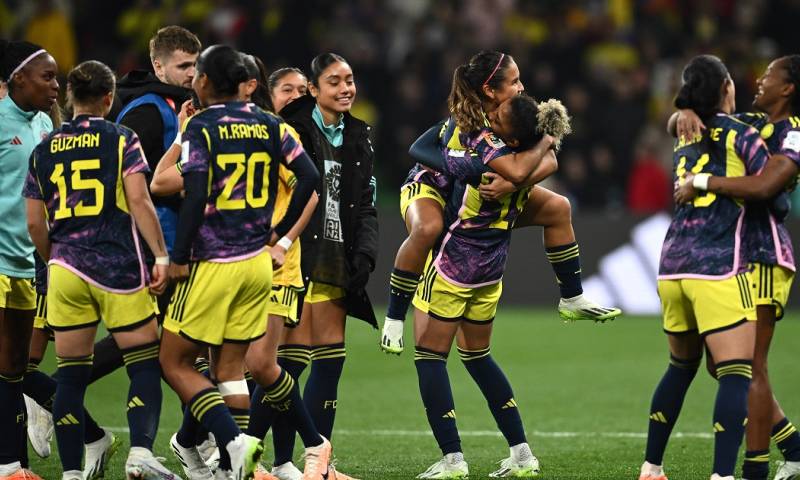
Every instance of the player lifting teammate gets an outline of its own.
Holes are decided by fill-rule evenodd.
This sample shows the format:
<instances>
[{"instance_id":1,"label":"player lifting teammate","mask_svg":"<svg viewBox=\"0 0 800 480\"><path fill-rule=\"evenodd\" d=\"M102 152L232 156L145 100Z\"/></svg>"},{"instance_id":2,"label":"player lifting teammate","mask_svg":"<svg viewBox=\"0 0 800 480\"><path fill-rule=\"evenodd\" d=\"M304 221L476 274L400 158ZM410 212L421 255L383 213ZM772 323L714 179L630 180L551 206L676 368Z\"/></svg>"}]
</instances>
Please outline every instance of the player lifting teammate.
<instances>
[{"instance_id":1,"label":"player lifting teammate","mask_svg":"<svg viewBox=\"0 0 800 480\"><path fill-rule=\"evenodd\" d=\"M411 171L401 191L401 214L405 220L409 235L398 251L390 281L389 306L381 337L381 348L388 353L402 353L403 322L414 291L417 287L426 257L441 235L444 228L442 217L447 182L437 171L416 165ZM516 226L542 225L544 229L544 242L547 256L555 272L561 293L558 313L566 320L590 319L603 322L621 314L620 309L601 307L582 295L579 252L571 222L571 209L567 199L536 184ZM487 123L484 115L495 111L502 102L524 91L517 65L510 55L492 51L482 51L454 73L454 83L460 87L452 92L449 101L451 110L460 112L472 119L466 123L456 120L458 130L453 131L449 139L440 140L442 144L453 150L466 150L458 141L458 131L476 132ZM481 185L482 194L492 199L535 184L538 179L525 177L516 172L510 172L505 175L486 177L503 186ZM550 148L546 141L534 150L540 157ZM434 143L431 148L439 152L439 147Z\"/></svg>"}]
</instances>

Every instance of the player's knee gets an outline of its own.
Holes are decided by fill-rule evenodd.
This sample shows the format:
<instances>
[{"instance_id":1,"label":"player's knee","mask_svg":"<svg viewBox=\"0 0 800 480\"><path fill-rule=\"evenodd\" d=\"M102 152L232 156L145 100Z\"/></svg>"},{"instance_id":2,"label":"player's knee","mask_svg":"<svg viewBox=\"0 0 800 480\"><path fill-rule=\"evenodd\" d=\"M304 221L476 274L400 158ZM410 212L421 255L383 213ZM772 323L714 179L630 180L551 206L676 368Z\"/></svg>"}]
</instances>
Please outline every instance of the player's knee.
<instances>
[{"instance_id":1,"label":"player's knee","mask_svg":"<svg viewBox=\"0 0 800 480\"><path fill-rule=\"evenodd\" d=\"M443 223L441 219L432 219L431 221L423 222L419 221L413 224L409 237L411 241L417 248L430 250L442 232L443 228Z\"/></svg>"},{"instance_id":2,"label":"player's knee","mask_svg":"<svg viewBox=\"0 0 800 480\"><path fill-rule=\"evenodd\" d=\"M555 194L552 199L547 202L547 208L549 212L549 217L554 218L571 220L571 204L569 200L566 196Z\"/></svg>"},{"instance_id":3,"label":"player's knee","mask_svg":"<svg viewBox=\"0 0 800 480\"><path fill-rule=\"evenodd\" d=\"M279 374L280 368L277 363L277 359L276 355L271 355L261 349L250 348L246 356L245 362L248 369L256 381L260 384L264 384L266 377L273 378L277 378L277 374Z\"/></svg>"}]
</instances>

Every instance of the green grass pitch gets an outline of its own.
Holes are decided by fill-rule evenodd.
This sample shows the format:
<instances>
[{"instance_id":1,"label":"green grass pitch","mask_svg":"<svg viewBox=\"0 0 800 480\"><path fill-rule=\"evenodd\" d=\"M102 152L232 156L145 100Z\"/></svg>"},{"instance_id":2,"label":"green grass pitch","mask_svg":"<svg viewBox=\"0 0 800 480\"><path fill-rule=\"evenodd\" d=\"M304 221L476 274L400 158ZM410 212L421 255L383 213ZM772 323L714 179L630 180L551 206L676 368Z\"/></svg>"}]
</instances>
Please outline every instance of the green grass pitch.
<instances>
[{"instance_id":1,"label":"green grass pitch","mask_svg":"<svg viewBox=\"0 0 800 480\"><path fill-rule=\"evenodd\" d=\"M542 479L595 479L620 480L637 478L643 455L650 396L668 362L666 343L658 318L625 316L604 326L590 323L562 324L554 310L501 308L495 322L492 352L509 377L535 454L542 463ZM350 321L347 333L348 356L339 391L339 403L333 442L339 470L363 479L410 479L441 457L428 428L418 392L412 348L399 357L386 355L379 351L376 332L360 321ZM688 396L665 458L666 471L673 479L705 479L710 476L712 448L711 423L715 384L702 369ZM464 450L473 479L485 478L509 452L479 392L454 353L450 356L449 367ZM790 312L778 328L769 365L776 393L790 419L800 422L800 387L797 383L795 339L800 335L800 314ZM122 370L88 389L87 406L101 425L114 427L127 444L125 405L128 378ZM177 473L183 473L168 449L168 439L180 423L179 402L166 384L156 455L167 457L167 465ZM32 468L46 480L61 479L55 443L52 457L41 461L31 450ZM124 446L115 455L105 478L122 479L126 450ZM53 370L52 348L42 370ZM405 344L414 345L408 330ZM773 447L773 461L781 458ZM297 444L295 458L302 451ZM270 446L265 458L272 458Z\"/></svg>"}]
</instances>

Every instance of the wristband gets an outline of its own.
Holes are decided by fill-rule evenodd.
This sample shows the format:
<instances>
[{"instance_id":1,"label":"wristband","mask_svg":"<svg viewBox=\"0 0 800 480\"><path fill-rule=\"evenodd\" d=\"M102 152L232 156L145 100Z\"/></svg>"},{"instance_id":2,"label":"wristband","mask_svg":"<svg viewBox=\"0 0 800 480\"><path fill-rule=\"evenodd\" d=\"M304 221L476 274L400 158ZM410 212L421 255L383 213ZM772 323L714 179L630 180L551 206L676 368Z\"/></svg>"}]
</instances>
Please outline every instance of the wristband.
<instances>
[{"instance_id":1,"label":"wristband","mask_svg":"<svg viewBox=\"0 0 800 480\"><path fill-rule=\"evenodd\" d=\"M155 260L155 264L158 265L169 266L170 262L170 257L168 256L162 256L160 257L156 257Z\"/></svg>"},{"instance_id":2,"label":"wristband","mask_svg":"<svg viewBox=\"0 0 800 480\"><path fill-rule=\"evenodd\" d=\"M181 144L181 135L180 131L178 132L177 133L175 140L174 138L173 144L176 145L180 146Z\"/></svg>"},{"instance_id":3,"label":"wristband","mask_svg":"<svg viewBox=\"0 0 800 480\"><path fill-rule=\"evenodd\" d=\"M704 191L708 191L708 185L709 179L711 175L707 173L701 173L694 176L692 184L695 189Z\"/></svg>"},{"instance_id":4,"label":"wristband","mask_svg":"<svg viewBox=\"0 0 800 480\"><path fill-rule=\"evenodd\" d=\"M281 247L285 249L284 250L288 251L291 246L293 242L288 237L284 236L277 243L276 241L276 245Z\"/></svg>"}]
</instances>

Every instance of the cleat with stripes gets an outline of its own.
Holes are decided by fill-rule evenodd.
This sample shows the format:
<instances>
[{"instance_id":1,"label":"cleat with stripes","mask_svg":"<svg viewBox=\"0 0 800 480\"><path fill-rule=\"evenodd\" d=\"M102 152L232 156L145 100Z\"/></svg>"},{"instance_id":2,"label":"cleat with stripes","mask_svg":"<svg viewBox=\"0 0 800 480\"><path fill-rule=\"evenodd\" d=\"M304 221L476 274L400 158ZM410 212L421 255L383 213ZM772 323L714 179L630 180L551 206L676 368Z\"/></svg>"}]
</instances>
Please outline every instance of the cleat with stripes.
<instances>
[{"instance_id":1,"label":"cleat with stripes","mask_svg":"<svg viewBox=\"0 0 800 480\"><path fill-rule=\"evenodd\" d=\"M51 455L51 442L54 432L54 426L52 414L42 407L31 398L26 395L24 397L28 418L27 427L27 432L31 445L38 456L45 459Z\"/></svg>"},{"instance_id":2,"label":"cleat with stripes","mask_svg":"<svg viewBox=\"0 0 800 480\"><path fill-rule=\"evenodd\" d=\"M540 475L540 467L538 459L532 453L528 444L521 444L515 453L515 448L511 448L510 456L500 461L500 468L488 475L491 478L538 478Z\"/></svg>"},{"instance_id":3,"label":"cleat with stripes","mask_svg":"<svg viewBox=\"0 0 800 480\"><path fill-rule=\"evenodd\" d=\"M597 322L604 322L608 320L612 320L623 313L620 309L615 307L604 307L587 298L583 294L567 299L561 298L558 307L558 312L560 316L565 322L570 321L590 320Z\"/></svg>"},{"instance_id":4,"label":"cleat with stripes","mask_svg":"<svg viewBox=\"0 0 800 480\"><path fill-rule=\"evenodd\" d=\"M180 463L188 480L213 480L214 476L202 457L197 447L186 448L179 444L177 440L177 434L173 434L170 440L170 447L174 455Z\"/></svg>"},{"instance_id":5,"label":"cleat with stripes","mask_svg":"<svg viewBox=\"0 0 800 480\"><path fill-rule=\"evenodd\" d=\"M794 461L786 461L782 462L773 480L800 480L800 462Z\"/></svg>"},{"instance_id":6,"label":"cleat with stripes","mask_svg":"<svg viewBox=\"0 0 800 480\"><path fill-rule=\"evenodd\" d=\"M120 445L120 441L114 434L104 428L105 436L94 442L85 445L85 457L83 474L86 480L93 480L103 478L109 461Z\"/></svg>"},{"instance_id":7,"label":"cleat with stripes","mask_svg":"<svg viewBox=\"0 0 800 480\"><path fill-rule=\"evenodd\" d=\"M417 475L416 479L438 479L457 480L469 478L469 471L468 466L461 452L446 454L443 458L432 465L423 473Z\"/></svg>"},{"instance_id":8,"label":"cleat with stripes","mask_svg":"<svg viewBox=\"0 0 800 480\"><path fill-rule=\"evenodd\" d=\"M398 355L402 353L404 346L403 339L404 321L387 318L386 316L382 331L380 346L384 352Z\"/></svg>"}]
</instances>

